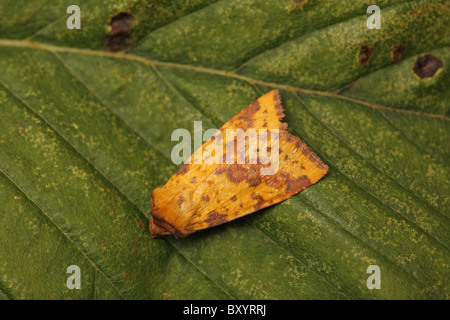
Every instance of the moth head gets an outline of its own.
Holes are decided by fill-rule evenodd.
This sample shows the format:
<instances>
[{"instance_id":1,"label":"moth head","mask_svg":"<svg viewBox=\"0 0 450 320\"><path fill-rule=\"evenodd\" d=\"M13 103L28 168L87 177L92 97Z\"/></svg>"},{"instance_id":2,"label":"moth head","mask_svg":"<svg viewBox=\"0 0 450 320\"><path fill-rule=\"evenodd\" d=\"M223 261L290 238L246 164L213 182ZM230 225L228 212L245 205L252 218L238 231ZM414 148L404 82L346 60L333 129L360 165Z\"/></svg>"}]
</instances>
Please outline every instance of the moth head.
<instances>
[{"instance_id":1,"label":"moth head","mask_svg":"<svg viewBox=\"0 0 450 320\"><path fill-rule=\"evenodd\" d=\"M192 215L196 211L192 204L192 199L193 189L188 187L186 188L182 188L182 191L178 190L172 190L162 187L158 187L151 193L151 207L150 230L153 237L172 234L178 237L184 237L193 232L186 228Z\"/></svg>"}]
</instances>

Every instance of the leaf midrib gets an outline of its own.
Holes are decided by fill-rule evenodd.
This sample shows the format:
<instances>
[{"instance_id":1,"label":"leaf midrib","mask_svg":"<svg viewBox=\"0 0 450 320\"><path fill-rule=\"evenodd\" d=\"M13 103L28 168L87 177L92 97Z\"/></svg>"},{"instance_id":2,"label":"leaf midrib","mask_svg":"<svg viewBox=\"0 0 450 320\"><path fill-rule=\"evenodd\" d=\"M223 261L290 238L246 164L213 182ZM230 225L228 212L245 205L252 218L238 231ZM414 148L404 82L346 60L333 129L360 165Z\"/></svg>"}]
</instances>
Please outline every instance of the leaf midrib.
<instances>
[{"instance_id":1,"label":"leaf midrib","mask_svg":"<svg viewBox=\"0 0 450 320\"><path fill-rule=\"evenodd\" d=\"M0 46L9 47L20 47L25 48L38 49L55 53L75 53L84 55L108 58L122 59L140 62L153 67L168 67L178 69L188 70L203 73L222 76L240 80L253 84L276 88L286 90L292 92L299 92L312 95L329 97L354 102L369 108L380 110L441 119L450 121L450 117L444 114L440 114L404 109L395 108L369 102L355 98L342 95L335 91L325 91L302 88L285 84L273 82L269 82L242 75L235 72L192 65L157 60L151 59L133 54L124 52L111 52L99 50L76 48L52 45L28 40L20 40L0 39Z\"/></svg>"}]
</instances>

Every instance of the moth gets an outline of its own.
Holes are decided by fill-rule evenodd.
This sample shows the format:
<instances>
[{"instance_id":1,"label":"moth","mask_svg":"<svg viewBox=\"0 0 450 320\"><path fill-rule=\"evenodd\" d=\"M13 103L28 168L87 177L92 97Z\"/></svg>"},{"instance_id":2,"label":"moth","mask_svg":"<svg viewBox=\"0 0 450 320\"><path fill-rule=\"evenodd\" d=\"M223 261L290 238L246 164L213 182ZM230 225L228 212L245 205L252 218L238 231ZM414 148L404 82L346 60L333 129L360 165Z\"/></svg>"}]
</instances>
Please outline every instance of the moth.
<instances>
[{"instance_id":1,"label":"moth","mask_svg":"<svg viewBox=\"0 0 450 320\"><path fill-rule=\"evenodd\" d=\"M173 234L177 237L185 237L196 231L216 226L281 202L296 194L315 183L327 173L328 167L297 137L290 134L287 130L287 123L281 121L285 116L278 90L272 90L259 98L225 123L214 135L192 154L164 186L155 188L151 194L151 207L150 230L153 237Z\"/></svg>"}]
</instances>

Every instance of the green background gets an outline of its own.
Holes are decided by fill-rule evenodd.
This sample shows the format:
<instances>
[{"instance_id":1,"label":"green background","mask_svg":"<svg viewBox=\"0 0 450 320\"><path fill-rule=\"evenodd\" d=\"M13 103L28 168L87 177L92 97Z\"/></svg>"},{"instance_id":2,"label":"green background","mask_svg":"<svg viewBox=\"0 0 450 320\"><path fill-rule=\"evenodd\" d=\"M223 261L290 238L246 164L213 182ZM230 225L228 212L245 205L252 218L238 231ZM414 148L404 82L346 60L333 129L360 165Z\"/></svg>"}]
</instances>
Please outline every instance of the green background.
<instances>
[{"instance_id":1,"label":"green background","mask_svg":"<svg viewBox=\"0 0 450 320\"><path fill-rule=\"evenodd\" d=\"M381 9L381 30L366 28L367 8L373 1L204 0L160 1L77 0L81 10L81 30L68 30L66 8L75 2L59 0L0 0L0 269L0 298L9 299L448 299L450 294L449 215L450 144L449 108L450 10L448 1L374 1ZM148 229L150 191L166 182L177 168L170 160L172 130L179 128L193 129L193 120L203 120L203 129L218 127L261 95L274 88L279 89L290 131L301 138L330 168L328 174L315 185L280 204L235 221L180 239L169 237L152 239ZM130 31L124 31L131 43L118 52L109 51L110 19L122 11L133 15ZM430 53L444 63L432 78L421 79L412 71L417 58ZM381 290L368 290L366 267L375 264L381 269ZM77 264L81 270L81 290L68 290L66 267ZM399 62L391 62L390 51L400 43L407 49ZM358 63L362 46L373 47L368 63Z\"/></svg>"}]
</instances>

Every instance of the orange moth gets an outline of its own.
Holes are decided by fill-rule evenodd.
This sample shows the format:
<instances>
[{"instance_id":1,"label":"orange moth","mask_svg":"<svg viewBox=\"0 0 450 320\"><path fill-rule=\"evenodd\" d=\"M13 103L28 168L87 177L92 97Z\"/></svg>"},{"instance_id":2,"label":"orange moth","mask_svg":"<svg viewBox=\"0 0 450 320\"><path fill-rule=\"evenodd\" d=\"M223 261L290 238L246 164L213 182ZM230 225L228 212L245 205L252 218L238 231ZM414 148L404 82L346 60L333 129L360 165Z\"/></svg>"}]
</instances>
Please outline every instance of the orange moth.
<instances>
[{"instance_id":1,"label":"orange moth","mask_svg":"<svg viewBox=\"0 0 450 320\"><path fill-rule=\"evenodd\" d=\"M156 188L151 195L151 205L150 230L153 237L172 234L178 237L184 237L196 231L219 225L283 201L296 194L315 183L327 173L328 167L298 138L287 132L287 123L281 122L284 116L279 91L273 90L259 98L228 121L186 161L164 186Z\"/></svg>"}]
</instances>

